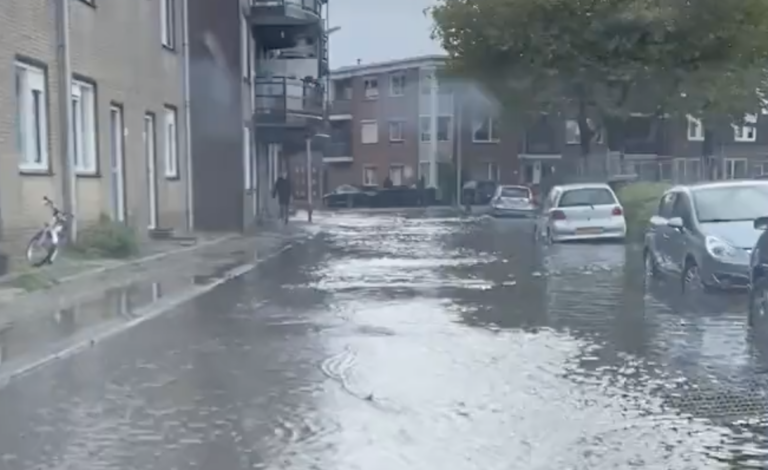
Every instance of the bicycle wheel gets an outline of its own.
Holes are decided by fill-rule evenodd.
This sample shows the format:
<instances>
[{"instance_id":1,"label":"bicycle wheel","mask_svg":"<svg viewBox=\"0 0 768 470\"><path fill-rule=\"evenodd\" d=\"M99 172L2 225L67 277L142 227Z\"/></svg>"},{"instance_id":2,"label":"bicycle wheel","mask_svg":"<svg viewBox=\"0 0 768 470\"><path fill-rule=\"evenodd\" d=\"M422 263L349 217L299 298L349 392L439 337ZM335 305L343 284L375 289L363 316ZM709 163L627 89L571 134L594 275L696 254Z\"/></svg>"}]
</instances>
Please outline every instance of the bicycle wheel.
<instances>
[{"instance_id":1,"label":"bicycle wheel","mask_svg":"<svg viewBox=\"0 0 768 470\"><path fill-rule=\"evenodd\" d=\"M26 257L30 265L34 267L39 267L45 264L49 264L52 260L57 250L57 246L53 242L49 232L44 229L40 229L30 240L27 246Z\"/></svg>"}]
</instances>

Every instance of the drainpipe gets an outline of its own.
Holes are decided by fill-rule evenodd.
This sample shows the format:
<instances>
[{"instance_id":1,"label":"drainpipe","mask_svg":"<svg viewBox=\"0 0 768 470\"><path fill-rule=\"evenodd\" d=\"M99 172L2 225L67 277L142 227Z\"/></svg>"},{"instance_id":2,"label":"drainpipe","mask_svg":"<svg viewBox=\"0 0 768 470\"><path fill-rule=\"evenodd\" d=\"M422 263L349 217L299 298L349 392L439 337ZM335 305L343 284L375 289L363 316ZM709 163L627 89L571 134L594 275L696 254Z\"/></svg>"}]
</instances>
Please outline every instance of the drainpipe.
<instances>
[{"instance_id":1,"label":"drainpipe","mask_svg":"<svg viewBox=\"0 0 768 470\"><path fill-rule=\"evenodd\" d=\"M56 4L57 46L57 57L59 65L59 116L61 140L60 149L61 164L63 177L62 182L63 206L64 211L73 214L77 213L75 161L73 136L72 107L72 84L71 61L69 42L70 19L69 14L69 0L58 0ZM68 227L70 241L75 241L77 236L77 221L74 217Z\"/></svg>"},{"instance_id":2,"label":"drainpipe","mask_svg":"<svg viewBox=\"0 0 768 470\"><path fill-rule=\"evenodd\" d=\"M194 211L193 170L192 138L191 134L190 63L189 26L189 0L182 0L182 36L183 64L183 98L184 102L185 138L186 151L187 155L186 162L186 183L185 188L187 219L187 228L189 232L193 232L195 228Z\"/></svg>"}]
</instances>

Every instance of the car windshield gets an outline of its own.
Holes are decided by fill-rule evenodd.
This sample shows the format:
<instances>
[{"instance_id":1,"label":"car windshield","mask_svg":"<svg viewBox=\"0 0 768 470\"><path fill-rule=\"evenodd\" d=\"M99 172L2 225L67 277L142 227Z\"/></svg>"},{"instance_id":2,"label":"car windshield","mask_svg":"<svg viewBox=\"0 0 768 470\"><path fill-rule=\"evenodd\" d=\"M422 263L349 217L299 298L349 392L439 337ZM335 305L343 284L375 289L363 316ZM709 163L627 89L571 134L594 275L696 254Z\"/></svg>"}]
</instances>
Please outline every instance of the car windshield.
<instances>
[{"instance_id":1,"label":"car windshield","mask_svg":"<svg viewBox=\"0 0 768 470\"><path fill-rule=\"evenodd\" d=\"M600 205L607 205L616 204L615 198L612 192L606 188L583 188L581 189L574 189L565 191L560 200L558 206L563 207L589 206Z\"/></svg>"},{"instance_id":2,"label":"car windshield","mask_svg":"<svg viewBox=\"0 0 768 470\"><path fill-rule=\"evenodd\" d=\"M703 223L712 222L722 222L746 220L751 220L768 215L768 184L755 184L749 185L730 186L707 188L693 191L693 198L696 215L698 220Z\"/></svg>"},{"instance_id":3,"label":"car windshield","mask_svg":"<svg viewBox=\"0 0 768 470\"><path fill-rule=\"evenodd\" d=\"M500 197L505 198L529 198L529 192L527 188L519 187L506 187L501 189Z\"/></svg>"}]
</instances>

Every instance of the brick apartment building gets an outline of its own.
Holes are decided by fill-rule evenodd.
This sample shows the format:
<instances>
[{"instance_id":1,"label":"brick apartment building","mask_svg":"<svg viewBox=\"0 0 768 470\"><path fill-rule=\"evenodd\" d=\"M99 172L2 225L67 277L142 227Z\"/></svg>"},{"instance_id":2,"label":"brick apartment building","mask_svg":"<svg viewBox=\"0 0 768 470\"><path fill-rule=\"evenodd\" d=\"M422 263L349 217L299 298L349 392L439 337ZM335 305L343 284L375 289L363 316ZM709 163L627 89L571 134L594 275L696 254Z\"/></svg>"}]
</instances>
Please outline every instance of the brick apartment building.
<instances>
[{"instance_id":1,"label":"brick apartment building","mask_svg":"<svg viewBox=\"0 0 768 470\"><path fill-rule=\"evenodd\" d=\"M382 63L354 65L331 71L330 138L324 154L324 188L331 189L341 184L380 185L388 175L394 184L411 184L423 175L428 186L439 187L451 195L455 184L455 167L458 156L462 160L464 179L493 180L503 183L536 184L549 177L560 177L576 173L580 158L578 126L574 120L562 117L544 116L523 133L503 127L486 101L455 97L449 84L442 84L434 75L444 59L439 56L427 56ZM605 173L635 173L645 180L694 181L702 177L702 156L705 152L702 125L694 119L659 119L643 116L630 117L625 134L623 165L615 152L610 152L601 131L595 137L590 165ZM715 157L716 175L721 178L739 178L768 170L768 115L763 112L758 115L748 116L746 127L727 126L717 130L712 149L707 153Z\"/></svg>"},{"instance_id":2,"label":"brick apartment building","mask_svg":"<svg viewBox=\"0 0 768 470\"><path fill-rule=\"evenodd\" d=\"M0 7L0 27L4 34L0 50L0 148L0 237L0 250L11 255L21 254L30 232L38 229L51 215L41 202L44 194L75 213L80 225L96 220L103 213L135 227L140 234L156 228L185 230L188 222L187 163L187 130L184 113L181 0L153 0L149 2L100 2L92 0L51 1L45 0L6 0Z\"/></svg>"}]
</instances>

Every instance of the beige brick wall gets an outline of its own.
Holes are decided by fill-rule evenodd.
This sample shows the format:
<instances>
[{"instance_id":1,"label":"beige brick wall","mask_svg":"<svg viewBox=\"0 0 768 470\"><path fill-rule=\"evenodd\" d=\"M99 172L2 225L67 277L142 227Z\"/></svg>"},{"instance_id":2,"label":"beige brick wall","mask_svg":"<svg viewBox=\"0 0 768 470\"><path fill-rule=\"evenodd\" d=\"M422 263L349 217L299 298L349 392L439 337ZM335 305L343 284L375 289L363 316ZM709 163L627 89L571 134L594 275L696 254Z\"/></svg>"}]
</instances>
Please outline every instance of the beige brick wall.
<instances>
[{"instance_id":1,"label":"beige brick wall","mask_svg":"<svg viewBox=\"0 0 768 470\"><path fill-rule=\"evenodd\" d=\"M87 78L96 83L99 176L79 177L77 183L77 214L80 221L94 220L101 212L111 213L110 104L119 103L124 109L125 186L127 211L130 222L140 229L147 227L149 218L148 187L143 141L144 114L150 111L156 115L157 179L160 226L183 229L185 224L186 145L183 94L183 68L180 0L176 0L176 51L167 50L161 45L160 0L96 1L95 8L80 0L70 0L70 42L73 73ZM56 0L4 0L0 12L0 211L3 233L2 245L17 244L13 239L27 236L29 230L40 226L50 215L40 202L43 194L62 201L61 184L62 173L60 140L58 66L56 58ZM46 175L21 175L18 168L19 157L16 143L14 61L19 56L45 65L47 74L48 124L52 172ZM166 179L164 169L164 105L177 107L179 179Z\"/></svg>"}]
</instances>

